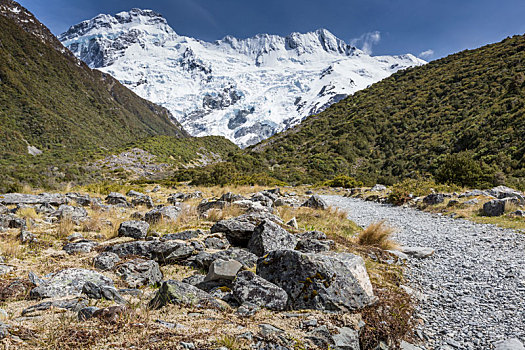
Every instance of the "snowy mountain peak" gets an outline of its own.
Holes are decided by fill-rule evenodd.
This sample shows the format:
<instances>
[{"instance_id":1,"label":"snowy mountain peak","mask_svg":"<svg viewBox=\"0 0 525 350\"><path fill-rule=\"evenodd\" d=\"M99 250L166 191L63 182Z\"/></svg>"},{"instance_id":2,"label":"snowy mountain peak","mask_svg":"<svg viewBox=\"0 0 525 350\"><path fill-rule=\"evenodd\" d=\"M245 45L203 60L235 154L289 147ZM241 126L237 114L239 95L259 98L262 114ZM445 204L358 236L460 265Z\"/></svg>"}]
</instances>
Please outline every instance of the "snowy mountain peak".
<instances>
[{"instance_id":1,"label":"snowy mountain peak","mask_svg":"<svg viewBox=\"0 0 525 350\"><path fill-rule=\"evenodd\" d=\"M212 43L177 35L162 16L150 10L133 9L116 15L100 15L72 27L59 38L74 54L90 66L111 74L142 97L168 108L193 136L222 135L242 146L250 145L296 124L309 115L318 113L341 99L382 79L399 70L426 63L412 55L390 56L371 56L339 39L325 28L306 33L293 33L286 36L259 34L243 40L229 35Z\"/></svg>"}]
</instances>

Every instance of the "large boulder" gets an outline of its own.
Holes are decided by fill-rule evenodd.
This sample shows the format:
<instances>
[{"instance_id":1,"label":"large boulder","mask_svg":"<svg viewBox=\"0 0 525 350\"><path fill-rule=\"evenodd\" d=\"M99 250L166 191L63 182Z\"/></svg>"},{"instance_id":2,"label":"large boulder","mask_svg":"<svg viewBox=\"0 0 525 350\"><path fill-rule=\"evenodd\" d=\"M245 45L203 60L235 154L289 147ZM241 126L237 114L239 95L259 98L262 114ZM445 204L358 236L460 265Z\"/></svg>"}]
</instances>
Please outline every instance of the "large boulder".
<instances>
[{"instance_id":1,"label":"large boulder","mask_svg":"<svg viewBox=\"0 0 525 350\"><path fill-rule=\"evenodd\" d=\"M432 193L423 198L423 202L428 205L436 205L444 202L444 196L445 195L441 194Z\"/></svg>"},{"instance_id":2,"label":"large boulder","mask_svg":"<svg viewBox=\"0 0 525 350\"><path fill-rule=\"evenodd\" d=\"M225 220L221 220L211 227L211 233L224 233L229 242L234 246L247 247L256 226L265 220L270 220L276 223L282 224L282 220L278 217L268 212L253 212L255 213L244 214L237 217Z\"/></svg>"},{"instance_id":3,"label":"large boulder","mask_svg":"<svg viewBox=\"0 0 525 350\"><path fill-rule=\"evenodd\" d=\"M153 309L158 309L170 303L175 305L188 306L203 308L213 308L222 310L225 307L221 303L206 292L189 284L173 280L170 280L163 282L153 299L149 303L149 307Z\"/></svg>"},{"instance_id":4,"label":"large boulder","mask_svg":"<svg viewBox=\"0 0 525 350\"><path fill-rule=\"evenodd\" d=\"M348 253L330 254L309 254L291 250L279 250L271 252L266 256L257 261L257 274L263 278L275 284L285 290L289 297L288 304L291 309L309 309L339 311L350 311L362 309L376 301L363 259L356 255Z\"/></svg>"},{"instance_id":5,"label":"large boulder","mask_svg":"<svg viewBox=\"0 0 525 350\"><path fill-rule=\"evenodd\" d=\"M85 208L81 207L77 207L68 205L62 205L51 215L61 219L68 218L72 220L79 220L84 218L88 216L88 214Z\"/></svg>"},{"instance_id":6,"label":"large boulder","mask_svg":"<svg viewBox=\"0 0 525 350\"><path fill-rule=\"evenodd\" d=\"M294 235L291 234L275 223L266 219L256 227L252 236L248 244L248 249L257 256L262 256L273 250L281 250L294 249L297 244L297 240Z\"/></svg>"},{"instance_id":7,"label":"large boulder","mask_svg":"<svg viewBox=\"0 0 525 350\"><path fill-rule=\"evenodd\" d=\"M141 195L143 196L137 196L134 198L133 198L131 203L133 207L138 206L145 206L149 208L153 208L154 207L154 203L151 197L146 195Z\"/></svg>"},{"instance_id":8,"label":"large boulder","mask_svg":"<svg viewBox=\"0 0 525 350\"><path fill-rule=\"evenodd\" d=\"M138 256L157 261L160 264L166 264L175 263L185 259L192 255L194 249L191 245L177 241L160 241L156 240L154 241L136 241L118 244L108 247L106 251L117 254L120 258L130 256Z\"/></svg>"},{"instance_id":9,"label":"large boulder","mask_svg":"<svg viewBox=\"0 0 525 350\"><path fill-rule=\"evenodd\" d=\"M126 221L121 223L118 232L118 237L129 237L137 239L142 239L146 238L148 231L150 225L144 221Z\"/></svg>"},{"instance_id":10,"label":"large boulder","mask_svg":"<svg viewBox=\"0 0 525 350\"><path fill-rule=\"evenodd\" d=\"M288 297L287 293L281 288L250 271L242 271L237 274L233 284L233 295L240 304L247 302L273 310L281 311L286 308Z\"/></svg>"},{"instance_id":11,"label":"large boulder","mask_svg":"<svg viewBox=\"0 0 525 350\"><path fill-rule=\"evenodd\" d=\"M82 293L82 288L88 281L96 285L113 286L113 281L109 278L95 271L75 268L65 269L53 274L39 285L30 291L30 297L34 299L53 298L69 296L78 296Z\"/></svg>"},{"instance_id":12,"label":"large boulder","mask_svg":"<svg viewBox=\"0 0 525 350\"><path fill-rule=\"evenodd\" d=\"M8 214L4 215L0 214L0 229L18 228L24 230L27 228L27 224L25 219L21 218L18 217L12 214Z\"/></svg>"},{"instance_id":13,"label":"large boulder","mask_svg":"<svg viewBox=\"0 0 525 350\"><path fill-rule=\"evenodd\" d=\"M218 259L227 260L235 260L241 263L244 269L248 269L252 268L256 265L258 257L254 254L245 249L235 248L229 248L229 249L216 252L211 254L207 252L201 252L194 256L188 259L189 264L201 269L208 270L212 262Z\"/></svg>"},{"instance_id":14,"label":"large boulder","mask_svg":"<svg viewBox=\"0 0 525 350\"><path fill-rule=\"evenodd\" d=\"M483 214L486 216L490 216L490 217L503 215L505 211L507 203L507 200L503 199L495 199L497 200L492 200L483 204Z\"/></svg>"},{"instance_id":15,"label":"large boulder","mask_svg":"<svg viewBox=\"0 0 525 350\"><path fill-rule=\"evenodd\" d=\"M178 207L172 206L165 206L160 208L156 208L150 211L145 214L145 220L149 223L155 223L164 220L175 221L179 216L182 210Z\"/></svg>"},{"instance_id":16,"label":"large boulder","mask_svg":"<svg viewBox=\"0 0 525 350\"><path fill-rule=\"evenodd\" d=\"M305 207L307 207L315 209L319 209L324 210L328 208L327 204L322 198L317 195L312 195L312 196L300 206Z\"/></svg>"},{"instance_id":17,"label":"large boulder","mask_svg":"<svg viewBox=\"0 0 525 350\"><path fill-rule=\"evenodd\" d=\"M118 265L115 269L115 273L123 279L130 288L138 288L143 286L154 285L162 281L163 276L158 263L152 260L135 259Z\"/></svg>"}]
</instances>

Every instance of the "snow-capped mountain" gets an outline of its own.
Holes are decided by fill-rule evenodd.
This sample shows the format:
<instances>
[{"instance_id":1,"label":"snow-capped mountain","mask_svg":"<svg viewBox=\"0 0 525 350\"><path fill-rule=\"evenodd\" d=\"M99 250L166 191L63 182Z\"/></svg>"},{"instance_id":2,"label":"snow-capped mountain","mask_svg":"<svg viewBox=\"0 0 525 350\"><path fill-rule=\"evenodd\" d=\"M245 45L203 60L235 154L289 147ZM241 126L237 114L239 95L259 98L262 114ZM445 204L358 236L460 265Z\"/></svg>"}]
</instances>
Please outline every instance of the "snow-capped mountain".
<instances>
[{"instance_id":1,"label":"snow-capped mountain","mask_svg":"<svg viewBox=\"0 0 525 350\"><path fill-rule=\"evenodd\" d=\"M74 26L58 37L61 42L92 68L97 68L112 75L140 96L168 108L193 136L223 135L241 146L251 145L298 123L307 116L321 111L333 103L390 75L400 69L426 63L410 54L399 56L371 56L337 38L327 30L322 29L304 34L293 33L285 37L263 34L247 39L239 39L229 36L212 43L177 34L160 14L150 10L133 9L113 16L103 14Z\"/></svg>"}]
</instances>

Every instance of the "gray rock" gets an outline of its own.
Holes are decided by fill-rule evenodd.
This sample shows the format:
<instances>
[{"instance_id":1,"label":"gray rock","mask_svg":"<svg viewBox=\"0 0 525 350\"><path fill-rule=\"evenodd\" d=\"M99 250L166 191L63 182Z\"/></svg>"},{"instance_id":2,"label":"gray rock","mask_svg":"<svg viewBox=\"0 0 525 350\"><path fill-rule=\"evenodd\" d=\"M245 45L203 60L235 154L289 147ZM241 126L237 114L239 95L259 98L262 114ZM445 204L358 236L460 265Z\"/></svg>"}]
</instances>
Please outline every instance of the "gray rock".
<instances>
[{"instance_id":1,"label":"gray rock","mask_svg":"<svg viewBox=\"0 0 525 350\"><path fill-rule=\"evenodd\" d=\"M72 241L76 240L83 239L83 235L79 232L75 232L73 233L66 238L68 241Z\"/></svg>"},{"instance_id":2,"label":"gray rock","mask_svg":"<svg viewBox=\"0 0 525 350\"><path fill-rule=\"evenodd\" d=\"M77 317L79 321L84 321L88 320L92 318L94 313L100 309L98 307L90 306L91 307L86 307L79 310L77 314Z\"/></svg>"},{"instance_id":3,"label":"gray rock","mask_svg":"<svg viewBox=\"0 0 525 350\"><path fill-rule=\"evenodd\" d=\"M245 199L242 195L235 194L231 192L229 192L222 195L219 200L222 201L226 202L231 203L242 200L246 200Z\"/></svg>"},{"instance_id":4,"label":"gray rock","mask_svg":"<svg viewBox=\"0 0 525 350\"><path fill-rule=\"evenodd\" d=\"M68 243L63 247L64 251L71 255L73 254L82 253L88 253L92 251L97 245L98 247L98 243L90 240L79 240L79 241Z\"/></svg>"},{"instance_id":5,"label":"gray rock","mask_svg":"<svg viewBox=\"0 0 525 350\"><path fill-rule=\"evenodd\" d=\"M284 333L284 330L281 329L269 324L259 324L260 333L262 336L262 337L266 338L274 334L280 334Z\"/></svg>"},{"instance_id":6,"label":"gray rock","mask_svg":"<svg viewBox=\"0 0 525 350\"><path fill-rule=\"evenodd\" d=\"M63 219L68 218L72 220L79 220L87 217L89 215L88 214L85 208L81 207L77 207L68 205L62 205L51 215L61 219Z\"/></svg>"},{"instance_id":7,"label":"gray rock","mask_svg":"<svg viewBox=\"0 0 525 350\"><path fill-rule=\"evenodd\" d=\"M199 274L195 274L195 275L190 276L183 279L182 282L195 286L205 281L206 275Z\"/></svg>"},{"instance_id":8,"label":"gray rock","mask_svg":"<svg viewBox=\"0 0 525 350\"><path fill-rule=\"evenodd\" d=\"M525 350L525 348L523 344L520 340L516 338L511 338L513 339L503 340L505 341L496 342L494 345L494 349L497 350Z\"/></svg>"},{"instance_id":9,"label":"gray rock","mask_svg":"<svg viewBox=\"0 0 525 350\"><path fill-rule=\"evenodd\" d=\"M307 207L315 209L319 209L324 210L328 208L328 206L324 200L320 197L316 195L312 195L308 200L301 205L303 207Z\"/></svg>"},{"instance_id":10,"label":"gray rock","mask_svg":"<svg viewBox=\"0 0 525 350\"><path fill-rule=\"evenodd\" d=\"M371 191L378 192L384 191L388 188L384 185L380 184L378 184L374 185L371 189Z\"/></svg>"},{"instance_id":11,"label":"gray rock","mask_svg":"<svg viewBox=\"0 0 525 350\"><path fill-rule=\"evenodd\" d=\"M400 346L400 350L421 350L421 348L405 341L401 341Z\"/></svg>"},{"instance_id":12,"label":"gray rock","mask_svg":"<svg viewBox=\"0 0 525 350\"><path fill-rule=\"evenodd\" d=\"M37 240L36 236L32 233L28 231L22 230L18 236L18 238L22 244L31 243L36 242Z\"/></svg>"},{"instance_id":13,"label":"gray rock","mask_svg":"<svg viewBox=\"0 0 525 350\"><path fill-rule=\"evenodd\" d=\"M0 322L7 321L9 317L8 313L5 310L1 309L0 310Z\"/></svg>"},{"instance_id":14,"label":"gray rock","mask_svg":"<svg viewBox=\"0 0 525 350\"><path fill-rule=\"evenodd\" d=\"M99 255L95 257L93 263L95 268L105 271L107 270L111 270L120 260L119 256L117 254L110 252L104 252Z\"/></svg>"},{"instance_id":15,"label":"gray rock","mask_svg":"<svg viewBox=\"0 0 525 350\"><path fill-rule=\"evenodd\" d=\"M169 303L177 305L190 306L202 308L213 308L221 310L225 307L218 301L202 290L188 284L182 282L171 280L169 280L162 283L154 298L149 303L149 308L158 309Z\"/></svg>"},{"instance_id":16,"label":"gray rock","mask_svg":"<svg viewBox=\"0 0 525 350\"><path fill-rule=\"evenodd\" d=\"M213 233L221 232L224 233L229 242L233 245L244 247L247 246L255 229L255 224L251 221L245 218L231 218L233 219L222 220L218 222L212 226L211 231Z\"/></svg>"},{"instance_id":17,"label":"gray rock","mask_svg":"<svg viewBox=\"0 0 525 350\"><path fill-rule=\"evenodd\" d=\"M237 301L242 304L247 302L273 310L281 311L286 308L288 297L287 293L281 288L257 275L250 271L242 271L237 274L233 284L233 294Z\"/></svg>"},{"instance_id":18,"label":"gray rock","mask_svg":"<svg viewBox=\"0 0 525 350\"><path fill-rule=\"evenodd\" d=\"M10 211L9 210L6 206L0 204L0 215L6 214Z\"/></svg>"},{"instance_id":19,"label":"gray rock","mask_svg":"<svg viewBox=\"0 0 525 350\"><path fill-rule=\"evenodd\" d=\"M489 194L499 199L512 198L516 198L520 204L525 204L525 199L523 193L511 188L504 186L497 186L499 187L495 187L488 191Z\"/></svg>"},{"instance_id":20,"label":"gray rock","mask_svg":"<svg viewBox=\"0 0 525 350\"><path fill-rule=\"evenodd\" d=\"M273 205L273 199L269 196L263 193L256 193L249 199L253 202L258 202L263 206L271 208Z\"/></svg>"},{"instance_id":21,"label":"gray rock","mask_svg":"<svg viewBox=\"0 0 525 350\"><path fill-rule=\"evenodd\" d=\"M197 207L197 211L200 216L205 215L209 210L216 209L221 210L225 208L229 203L220 200L218 201L213 201L203 200Z\"/></svg>"},{"instance_id":22,"label":"gray rock","mask_svg":"<svg viewBox=\"0 0 525 350\"><path fill-rule=\"evenodd\" d=\"M459 195L459 198L463 198L467 197L467 198L471 197L484 196L488 197L492 195L491 194L485 191L479 190L474 190L466 192L465 192Z\"/></svg>"},{"instance_id":23,"label":"gray rock","mask_svg":"<svg viewBox=\"0 0 525 350\"><path fill-rule=\"evenodd\" d=\"M332 240L323 240L323 241L315 239L303 239L298 242L295 249L302 252L307 253L318 253L330 251L335 244Z\"/></svg>"},{"instance_id":24,"label":"gray rock","mask_svg":"<svg viewBox=\"0 0 525 350\"><path fill-rule=\"evenodd\" d=\"M74 193L67 193L66 196L68 199L72 200L77 203L77 205L88 207L92 205L101 204L99 198L92 198L88 195L86 194Z\"/></svg>"},{"instance_id":25,"label":"gray rock","mask_svg":"<svg viewBox=\"0 0 525 350\"><path fill-rule=\"evenodd\" d=\"M21 218L18 217L12 214L7 214L5 215L0 215L0 229L18 228L24 230L27 228L27 224L25 219Z\"/></svg>"},{"instance_id":26,"label":"gray rock","mask_svg":"<svg viewBox=\"0 0 525 350\"><path fill-rule=\"evenodd\" d=\"M423 198L423 202L428 205L436 205L444 202L444 196L445 195L441 194L432 193Z\"/></svg>"},{"instance_id":27,"label":"gray rock","mask_svg":"<svg viewBox=\"0 0 525 350\"><path fill-rule=\"evenodd\" d=\"M486 216L494 217L495 216L500 216L504 214L506 208L507 202L507 200L501 199L496 199L485 203L483 206L483 214Z\"/></svg>"},{"instance_id":28,"label":"gray rock","mask_svg":"<svg viewBox=\"0 0 525 350\"><path fill-rule=\"evenodd\" d=\"M195 349L195 344L191 342L180 342L180 346L184 349L193 350Z\"/></svg>"},{"instance_id":29,"label":"gray rock","mask_svg":"<svg viewBox=\"0 0 525 350\"><path fill-rule=\"evenodd\" d=\"M8 325L4 324L0 322L0 340L4 339L8 337L9 337L9 329Z\"/></svg>"},{"instance_id":30,"label":"gray rock","mask_svg":"<svg viewBox=\"0 0 525 350\"><path fill-rule=\"evenodd\" d=\"M311 331L307 334L306 338L312 341L317 347L322 348L329 348L334 345L334 344L331 333L330 332L326 325L322 325L322 326L316 328Z\"/></svg>"},{"instance_id":31,"label":"gray rock","mask_svg":"<svg viewBox=\"0 0 525 350\"><path fill-rule=\"evenodd\" d=\"M146 196L145 194L134 190L131 190L126 193L126 195L129 197L141 197Z\"/></svg>"},{"instance_id":32,"label":"gray rock","mask_svg":"<svg viewBox=\"0 0 525 350\"><path fill-rule=\"evenodd\" d=\"M289 296L288 303L290 308L295 310L308 309L340 311L353 310L358 310L373 303L376 299L362 258L356 255L347 253L307 254L290 250L271 251L267 256L258 260L257 265L257 274L263 278L275 284L285 290Z\"/></svg>"},{"instance_id":33,"label":"gray rock","mask_svg":"<svg viewBox=\"0 0 525 350\"><path fill-rule=\"evenodd\" d=\"M165 206L160 208L156 208L150 211L145 214L145 220L149 223L155 223L164 220L175 221L179 216L182 210L178 207L172 206Z\"/></svg>"},{"instance_id":34,"label":"gray rock","mask_svg":"<svg viewBox=\"0 0 525 350\"><path fill-rule=\"evenodd\" d=\"M227 249L230 245L228 241L228 240L217 238L219 237L209 237L205 239L204 243L207 249Z\"/></svg>"},{"instance_id":35,"label":"gray rock","mask_svg":"<svg viewBox=\"0 0 525 350\"><path fill-rule=\"evenodd\" d=\"M38 286L44 283L44 280L39 277L34 272L30 271L28 273L28 278L31 283L35 286Z\"/></svg>"},{"instance_id":36,"label":"gray rock","mask_svg":"<svg viewBox=\"0 0 525 350\"><path fill-rule=\"evenodd\" d=\"M248 249L257 256L262 256L273 250L281 250L294 249L297 244L297 239L291 234L275 223L269 220L265 220L256 227L248 244Z\"/></svg>"},{"instance_id":37,"label":"gray rock","mask_svg":"<svg viewBox=\"0 0 525 350\"><path fill-rule=\"evenodd\" d=\"M181 193L181 192L170 195L167 200L170 203L174 204L174 205L179 202L184 202L188 200L198 198L202 198L202 192L198 191L196 191L192 193Z\"/></svg>"},{"instance_id":38,"label":"gray rock","mask_svg":"<svg viewBox=\"0 0 525 350\"><path fill-rule=\"evenodd\" d=\"M523 210L516 210L516 211L512 213L514 215L518 217L525 217L525 211Z\"/></svg>"},{"instance_id":39,"label":"gray rock","mask_svg":"<svg viewBox=\"0 0 525 350\"><path fill-rule=\"evenodd\" d=\"M413 257L421 259L429 257L433 255L435 251L434 249L427 247L401 247L400 250L403 253L411 257Z\"/></svg>"},{"instance_id":40,"label":"gray rock","mask_svg":"<svg viewBox=\"0 0 525 350\"><path fill-rule=\"evenodd\" d=\"M360 350L359 339L359 335L357 331L353 329L347 327L343 327L338 329L339 333L331 336L334 344L334 349L341 350Z\"/></svg>"},{"instance_id":41,"label":"gray rock","mask_svg":"<svg viewBox=\"0 0 525 350\"><path fill-rule=\"evenodd\" d=\"M82 293L85 294L88 298L95 299L99 299L112 300L120 304L126 304L126 302L119 293L116 288L112 286L98 285L94 283L90 282L86 282L82 288Z\"/></svg>"},{"instance_id":42,"label":"gray rock","mask_svg":"<svg viewBox=\"0 0 525 350\"><path fill-rule=\"evenodd\" d=\"M151 260L135 259L136 260L129 261L119 265L115 268L115 273L123 279L130 288L136 288L144 286L155 285L162 281L163 275L157 262Z\"/></svg>"},{"instance_id":43,"label":"gray rock","mask_svg":"<svg viewBox=\"0 0 525 350\"><path fill-rule=\"evenodd\" d=\"M143 221L125 221L120 224L118 231L118 237L129 237L137 239L145 239L147 235L150 226L147 222Z\"/></svg>"},{"instance_id":44,"label":"gray rock","mask_svg":"<svg viewBox=\"0 0 525 350\"><path fill-rule=\"evenodd\" d=\"M22 310L22 316L28 316L33 315L37 312L46 311L52 308L56 308L63 309L75 312L77 312L83 308L85 308L88 304L87 300L82 298L72 298L74 299L69 299L55 300L43 302L36 305L31 306Z\"/></svg>"},{"instance_id":45,"label":"gray rock","mask_svg":"<svg viewBox=\"0 0 525 350\"><path fill-rule=\"evenodd\" d=\"M235 277L242 267L241 263L235 260L230 260L226 261L221 259L216 259L218 260L213 261L209 268L208 274L206 276L204 282L210 281L221 280L229 280L231 281L235 279Z\"/></svg>"},{"instance_id":46,"label":"gray rock","mask_svg":"<svg viewBox=\"0 0 525 350\"><path fill-rule=\"evenodd\" d=\"M62 205L67 203L67 199L64 195L56 193L56 194L43 193L38 195L23 194L17 193L11 193L7 194L0 194L0 204L8 205L29 204L48 204L56 206Z\"/></svg>"},{"instance_id":47,"label":"gray rock","mask_svg":"<svg viewBox=\"0 0 525 350\"><path fill-rule=\"evenodd\" d=\"M235 313L239 316L242 317L250 317L255 315L261 308L257 305L249 302L246 302L239 306Z\"/></svg>"},{"instance_id":48,"label":"gray rock","mask_svg":"<svg viewBox=\"0 0 525 350\"><path fill-rule=\"evenodd\" d=\"M188 244L176 241L136 241L118 244L108 247L107 251L117 254L120 258L133 255L138 256L157 261L160 264L176 263L185 259L192 255L194 248Z\"/></svg>"},{"instance_id":49,"label":"gray rock","mask_svg":"<svg viewBox=\"0 0 525 350\"><path fill-rule=\"evenodd\" d=\"M85 283L91 282L99 286L113 286L113 281L109 278L97 272L89 270L73 268L71 269L65 269L53 274L39 285L31 290L30 297L34 299L51 298L70 296L79 296Z\"/></svg>"},{"instance_id":50,"label":"gray rock","mask_svg":"<svg viewBox=\"0 0 525 350\"><path fill-rule=\"evenodd\" d=\"M161 237L161 240L188 240L197 238L205 233L203 231L199 229L197 230L188 230L176 233L171 234L167 234Z\"/></svg>"},{"instance_id":51,"label":"gray rock","mask_svg":"<svg viewBox=\"0 0 525 350\"><path fill-rule=\"evenodd\" d=\"M111 192L105 199L107 204L114 205L120 205L126 207L130 205L125 196L122 194L114 192Z\"/></svg>"},{"instance_id":52,"label":"gray rock","mask_svg":"<svg viewBox=\"0 0 525 350\"><path fill-rule=\"evenodd\" d=\"M132 199L131 205L135 207L136 206L145 206L149 208L153 208L154 207L154 203L151 197L146 195L142 195L144 196L139 196Z\"/></svg>"},{"instance_id":53,"label":"gray rock","mask_svg":"<svg viewBox=\"0 0 525 350\"><path fill-rule=\"evenodd\" d=\"M0 264L0 276L7 274L13 271L14 271L14 267L8 265Z\"/></svg>"}]
</instances>

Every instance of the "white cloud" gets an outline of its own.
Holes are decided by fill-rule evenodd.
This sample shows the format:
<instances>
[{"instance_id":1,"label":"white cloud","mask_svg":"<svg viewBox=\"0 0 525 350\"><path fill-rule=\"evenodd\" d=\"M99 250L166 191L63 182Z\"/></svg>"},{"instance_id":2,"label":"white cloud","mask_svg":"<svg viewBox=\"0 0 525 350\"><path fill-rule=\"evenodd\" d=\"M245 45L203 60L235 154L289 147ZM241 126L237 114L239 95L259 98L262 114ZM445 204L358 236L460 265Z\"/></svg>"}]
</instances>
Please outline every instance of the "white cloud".
<instances>
[{"instance_id":1,"label":"white cloud","mask_svg":"<svg viewBox=\"0 0 525 350\"><path fill-rule=\"evenodd\" d=\"M428 58L434 55L434 51L431 49L424 51L419 54L419 57L424 58Z\"/></svg>"},{"instance_id":2,"label":"white cloud","mask_svg":"<svg viewBox=\"0 0 525 350\"><path fill-rule=\"evenodd\" d=\"M381 39L381 35L379 31L372 31L374 32L369 32L362 35L358 38L355 38L350 41L350 44L357 47L360 46L361 50L365 52L367 54L372 54L372 51L373 45L378 44Z\"/></svg>"}]
</instances>

